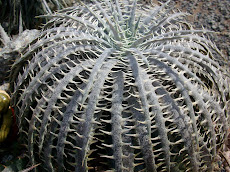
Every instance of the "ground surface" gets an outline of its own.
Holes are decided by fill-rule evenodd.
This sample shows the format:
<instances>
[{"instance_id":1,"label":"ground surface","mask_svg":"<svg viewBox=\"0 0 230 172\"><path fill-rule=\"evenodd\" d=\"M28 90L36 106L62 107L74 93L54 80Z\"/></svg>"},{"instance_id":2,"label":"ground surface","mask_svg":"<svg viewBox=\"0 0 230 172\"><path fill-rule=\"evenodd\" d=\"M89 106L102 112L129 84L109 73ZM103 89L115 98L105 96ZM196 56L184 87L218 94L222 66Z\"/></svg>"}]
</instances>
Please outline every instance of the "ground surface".
<instances>
[{"instance_id":1,"label":"ground surface","mask_svg":"<svg viewBox=\"0 0 230 172\"><path fill-rule=\"evenodd\" d=\"M202 26L207 29L213 31L217 32L218 33L212 35L211 40L216 43L217 47L222 51L225 56L229 59L230 55L230 31L229 33L230 27L230 0L172 0L172 2L175 2L175 6L180 10L191 14L192 15L188 17L188 19L192 25L193 24L196 28L201 28ZM166 2L166 0L152 0L152 2L157 3L162 2Z\"/></svg>"}]
</instances>

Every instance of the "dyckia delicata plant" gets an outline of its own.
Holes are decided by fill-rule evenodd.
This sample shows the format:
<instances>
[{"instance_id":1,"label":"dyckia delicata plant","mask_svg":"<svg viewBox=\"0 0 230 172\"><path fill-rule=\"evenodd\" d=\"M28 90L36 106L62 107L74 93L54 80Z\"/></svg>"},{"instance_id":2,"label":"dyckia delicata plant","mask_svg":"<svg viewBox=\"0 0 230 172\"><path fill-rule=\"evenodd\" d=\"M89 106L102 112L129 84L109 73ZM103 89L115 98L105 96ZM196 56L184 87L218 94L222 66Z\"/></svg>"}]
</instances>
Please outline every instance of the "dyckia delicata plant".
<instances>
[{"instance_id":1,"label":"dyckia delicata plant","mask_svg":"<svg viewBox=\"0 0 230 172\"><path fill-rule=\"evenodd\" d=\"M20 127L21 138L27 146L29 156L32 164L43 162L42 167L48 171L104 171L108 170L123 171L211 171L213 167L213 162L226 136L228 116L229 86L229 76L224 59L214 44L204 36L208 31L203 29L197 30L183 20L186 14L181 12L174 12L168 1L160 6L146 6L130 0L114 1L107 0L99 2L95 0L92 4L80 5L62 10L46 17L51 18L42 31L39 38L26 48L21 57L12 67L11 79L14 81L12 106L14 105Z\"/></svg>"}]
</instances>

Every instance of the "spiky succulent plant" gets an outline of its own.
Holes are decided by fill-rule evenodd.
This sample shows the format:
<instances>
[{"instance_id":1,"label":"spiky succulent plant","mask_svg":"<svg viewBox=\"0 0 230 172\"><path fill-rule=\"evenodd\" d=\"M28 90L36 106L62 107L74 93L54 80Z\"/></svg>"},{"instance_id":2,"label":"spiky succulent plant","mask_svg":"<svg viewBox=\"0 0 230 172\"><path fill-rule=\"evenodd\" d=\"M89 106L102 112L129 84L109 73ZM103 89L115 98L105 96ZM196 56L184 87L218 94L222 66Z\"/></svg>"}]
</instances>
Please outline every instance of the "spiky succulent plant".
<instances>
[{"instance_id":1,"label":"spiky succulent plant","mask_svg":"<svg viewBox=\"0 0 230 172\"><path fill-rule=\"evenodd\" d=\"M11 80L14 84L12 104L18 117L22 141L27 145L28 153L32 165L42 161L42 166L49 171L73 171L80 172L89 170L98 171L114 170L119 171L209 171L213 170L213 162L226 136L228 118L229 84L229 77L224 59L214 45L204 36L208 31L202 29L196 30L183 20L185 13L173 11L169 1L159 6L145 6L131 0L115 1L106 0L101 2L95 1L91 4L75 6L48 16L52 19L46 24L39 38L26 48L20 59L12 66Z\"/></svg>"}]
</instances>

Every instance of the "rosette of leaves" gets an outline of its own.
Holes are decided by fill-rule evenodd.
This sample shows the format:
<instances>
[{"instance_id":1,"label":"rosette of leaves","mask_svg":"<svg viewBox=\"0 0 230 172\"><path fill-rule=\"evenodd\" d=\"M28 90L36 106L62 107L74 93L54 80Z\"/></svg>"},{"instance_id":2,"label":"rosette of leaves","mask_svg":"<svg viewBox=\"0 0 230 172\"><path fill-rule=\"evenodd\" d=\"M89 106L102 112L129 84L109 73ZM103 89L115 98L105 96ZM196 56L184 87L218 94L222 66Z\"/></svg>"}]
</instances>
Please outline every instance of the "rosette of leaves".
<instances>
[{"instance_id":1,"label":"rosette of leaves","mask_svg":"<svg viewBox=\"0 0 230 172\"><path fill-rule=\"evenodd\" d=\"M27 145L28 155L32 165L39 163L48 171L104 171L108 170L127 171L213 171L213 162L226 136L228 116L229 86L229 77L225 60L212 42L204 36L208 31L202 29L196 30L184 20L185 13L174 11L168 1L160 6L145 6L134 1L110 1L106 0L101 2L95 1L89 5L81 5L63 10L48 16L50 20L44 27L39 38L35 41L22 52L22 57L13 65L11 73L11 86L13 93L12 104L18 117L22 142Z\"/></svg>"}]
</instances>

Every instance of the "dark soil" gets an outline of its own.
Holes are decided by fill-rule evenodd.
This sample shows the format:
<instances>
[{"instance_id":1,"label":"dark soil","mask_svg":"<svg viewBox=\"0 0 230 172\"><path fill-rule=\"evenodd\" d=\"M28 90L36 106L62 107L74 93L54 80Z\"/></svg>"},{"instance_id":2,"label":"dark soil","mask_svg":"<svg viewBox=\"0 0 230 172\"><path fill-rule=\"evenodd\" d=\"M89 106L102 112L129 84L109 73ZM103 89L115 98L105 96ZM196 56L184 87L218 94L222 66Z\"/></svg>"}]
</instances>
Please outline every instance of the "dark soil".
<instances>
[{"instance_id":1,"label":"dark soil","mask_svg":"<svg viewBox=\"0 0 230 172\"><path fill-rule=\"evenodd\" d=\"M193 24L196 29L204 27L205 28L209 30L217 32L210 36L210 39L213 41L226 57L228 59L230 59L230 31L229 33L230 27L230 0L172 0L173 3L175 3L175 7L180 10L188 13L192 15L188 17L188 21L192 24ZM152 2L157 3L161 2L165 2L168 0L152 0Z\"/></svg>"}]
</instances>

